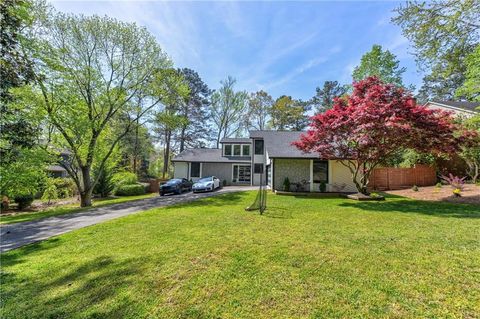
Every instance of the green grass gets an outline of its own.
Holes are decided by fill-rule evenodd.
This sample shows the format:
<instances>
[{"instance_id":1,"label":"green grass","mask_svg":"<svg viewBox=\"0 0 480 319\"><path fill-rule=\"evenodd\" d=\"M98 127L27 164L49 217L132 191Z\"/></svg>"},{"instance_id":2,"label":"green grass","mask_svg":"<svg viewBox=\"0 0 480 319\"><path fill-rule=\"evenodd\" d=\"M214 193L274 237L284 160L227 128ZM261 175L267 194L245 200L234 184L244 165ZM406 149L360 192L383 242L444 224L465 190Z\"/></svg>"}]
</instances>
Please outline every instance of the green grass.
<instances>
[{"instance_id":1,"label":"green grass","mask_svg":"<svg viewBox=\"0 0 480 319\"><path fill-rule=\"evenodd\" d=\"M51 208L44 210L36 212L23 212L15 214L10 215L0 216L0 225L36 220L42 218L72 213L81 211L91 208L82 208L78 207L78 204L70 204ZM116 204L130 201L143 199L153 197L159 195L155 193L142 195L132 196L128 196L115 198L99 199L94 199L92 203L94 207Z\"/></svg>"},{"instance_id":2,"label":"green grass","mask_svg":"<svg viewBox=\"0 0 480 319\"><path fill-rule=\"evenodd\" d=\"M384 202L359 202L342 199L320 199L269 195L268 211L262 216L255 212L245 212L243 208L253 200L255 194L251 192L224 195L178 206L155 209L82 229L39 243L2 254L2 318L303 318L476 318L480 313L480 211L478 206L457 205L446 203L430 203L401 198L389 198Z\"/></svg>"}]
</instances>

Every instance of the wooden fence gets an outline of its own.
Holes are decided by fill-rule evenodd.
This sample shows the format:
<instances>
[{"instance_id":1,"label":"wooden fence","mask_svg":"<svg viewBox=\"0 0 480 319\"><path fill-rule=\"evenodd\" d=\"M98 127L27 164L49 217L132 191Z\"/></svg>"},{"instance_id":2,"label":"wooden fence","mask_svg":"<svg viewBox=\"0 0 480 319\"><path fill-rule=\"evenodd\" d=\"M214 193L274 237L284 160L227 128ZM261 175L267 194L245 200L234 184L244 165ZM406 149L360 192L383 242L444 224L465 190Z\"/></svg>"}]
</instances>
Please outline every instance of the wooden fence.
<instances>
[{"instance_id":1,"label":"wooden fence","mask_svg":"<svg viewBox=\"0 0 480 319\"><path fill-rule=\"evenodd\" d=\"M412 168L393 168L389 167L383 168L375 168L370 179L369 187L376 190L391 190L409 188L414 185L419 186L430 186L435 185L437 178L435 169L429 166L423 165L417 165Z\"/></svg>"}]
</instances>

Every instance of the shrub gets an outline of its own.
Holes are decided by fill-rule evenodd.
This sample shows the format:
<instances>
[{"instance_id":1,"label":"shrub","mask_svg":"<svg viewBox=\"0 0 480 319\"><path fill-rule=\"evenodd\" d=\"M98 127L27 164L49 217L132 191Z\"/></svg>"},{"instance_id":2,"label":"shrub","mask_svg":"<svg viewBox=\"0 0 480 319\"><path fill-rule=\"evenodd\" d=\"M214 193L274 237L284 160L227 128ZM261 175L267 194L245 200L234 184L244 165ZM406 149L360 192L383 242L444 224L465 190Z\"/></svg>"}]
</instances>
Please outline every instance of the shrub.
<instances>
[{"instance_id":1,"label":"shrub","mask_svg":"<svg viewBox=\"0 0 480 319\"><path fill-rule=\"evenodd\" d=\"M442 175L440 177L442 180L449 184L452 188L457 189L458 189L461 191L463 191L464 187L464 179L465 181L466 177L461 178L450 173L448 176Z\"/></svg>"},{"instance_id":2,"label":"shrub","mask_svg":"<svg viewBox=\"0 0 480 319\"><path fill-rule=\"evenodd\" d=\"M41 198L42 200L47 202L47 204L50 204L52 200L58 199L59 197L57 186L56 187L55 179L51 178L46 179L46 184L45 189Z\"/></svg>"},{"instance_id":3,"label":"shrub","mask_svg":"<svg viewBox=\"0 0 480 319\"><path fill-rule=\"evenodd\" d=\"M327 186L325 182L321 182L319 186L320 193L321 192L326 192L326 186Z\"/></svg>"},{"instance_id":4,"label":"shrub","mask_svg":"<svg viewBox=\"0 0 480 319\"><path fill-rule=\"evenodd\" d=\"M124 185L131 185L136 184L138 180L136 174L129 172L120 172L113 174L112 181L112 182L116 188L117 188Z\"/></svg>"},{"instance_id":5,"label":"shrub","mask_svg":"<svg viewBox=\"0 0 480 319\"><path fill-rule=\"evenodd\" d=\"M413 185L412 190L412 191L417 192L419 190L417 186L415 185Z\"/></svg>"},{"instance_id":6,"label":"shrub","mask_svg":"<svg viewBox=\"0 0 480 319\"><path fill-rule=\"evenodd\" d=\"M16 196L14 199L14 200L18 205L18 209L21 210L22 210L30 206L32 203L34 199L34 196L32 195L22 195L20 196Z\"/></svg>"},{"instance_id":7,"label":"shrub","mask_svg":"<svg viewBox=\"0 0 480 319\"><path fill-rule=\"evenodd\" d=\"M223 187L227 186L227 182L228 181L224 180L222 182Z\"/></svg>"},{"instance_id":8,"label":"shrub","mask_svg":"<svg viewBox=\"0 0 480 319\"><path fill-rule=\"evenodd\" d=\"M453 191L454 196L457 197L461 197L461 194L462 190L458 188L455 188Z\"/></svg>"},{"instance_id":9,"label":"shrub","mask_svg":"<svg viewBox=\"0 0 480 319\"><path fill-rule=\"evenodd\" d=\"M289 192L290 190L290 182L288 177L287 176L284 180L283 185L284 191Z\"/></svg>"},{"instance_id":10,"label":"shrub","mask_svg":"<svg viewBox=\"0 0 480 319\"><path fill-rule=\"evenodd\" d=\"M442 185L439 181L437 184L436 182L435 188L442 188Z\"/></svg>"},{"instance_id":11,"label":"shrub","mask_svg":"<svg viewBox=\"0 0 480 319\"><path fill-rule=\"evenodd\" d=\"M114 190L115 185L113 181L113 175L111 170L109 169L103 169L103 170L99 172L95 172L95 174L99 174L100 175L97 183L94 188L93 193L101 196L102 197L108 197Z\"/></svg>"},{"instance_id":12,"label":"shrub","mask_svg":"<svg viewBox=\"0 0 480 319\"><path fill-rule=\"evenodd\" d=\"M120 196L128 196L141 195L145 194L145 189L144 185L140 184L130 184L128 185L122 185L116 188L115 195Z\"/></svg>"}]
</instances>

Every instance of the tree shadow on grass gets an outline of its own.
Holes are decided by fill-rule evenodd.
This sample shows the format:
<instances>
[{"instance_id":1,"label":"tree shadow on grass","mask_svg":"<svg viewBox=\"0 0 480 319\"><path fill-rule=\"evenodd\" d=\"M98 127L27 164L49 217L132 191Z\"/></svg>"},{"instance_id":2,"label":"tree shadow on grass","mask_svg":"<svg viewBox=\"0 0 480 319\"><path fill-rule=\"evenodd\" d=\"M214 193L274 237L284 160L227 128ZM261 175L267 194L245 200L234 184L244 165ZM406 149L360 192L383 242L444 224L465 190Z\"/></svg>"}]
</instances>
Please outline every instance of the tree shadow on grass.
<instances>
[{"instance_id":1,"label":"tree shadow on grass","mask_svg":"<svg viewBox=\"0 0 480 319\"><path fill-rule=\"evenodd\" d=\"M248 198L248 194L241 192L231 192L233 193L228 193L212 196L201 198L195 198L191 200L188 200L184 202L178 203L174 205L164 207L164 209L176 209L184 207L213 207L230 206L242 203Z\"/></svg>"},{"instance_id":2,"label":"tree shadow on grass","mask_svg":"<svg viewBox=\"0 0 480 319\"><path fill-rule=\"evenodd\" d=\"M407 199L403 197L399 197L394 195L389 195L386 201L376 202L366 202L346 201L338 205L344 207L350 207L372 212L387 212L410 213L452 218L469 218L476 219L480 218L480 210L478 206L463 204L456 204L441 202L433 202ZM395 199L398 198L396 197L405 199Z\"/></svg>"},{"instance_id":3,"label":"tree shadow on grass","mask_svg":"<svg viewBox=\"0 0 480 319\"><path fill-rule=\"evenodd\" d=\"M270 218L286 219L290 219L293 218L292 211L291 209L288 209L284 207L280 207L270 206L267 203L267 209L264 211L263 216Z\"/></svg>"},{"instance_id":4,"label":"tree shadow on grass","mask_svg":"<svg viewBox=\"0 0 480 319\"><path fill-rule=\"evenodd\" d=\"M39 274L34 281L19 281L13 277L4 282L7 288L3 297L4 302L11 317L15 317L22 313L28 314L32 317L40 317L59 318L77 316L82 313L82 317L93 318L119 318L128 313L136 313L142 307L130 297L131 293L125 293L128 288L134 284L147 261L143 258L133 258L120 261L116 261L109 256L98 256L80 264L67 265L68 270L66 274L51 280ZM9 303L18 303L16 307L8 307ZM27 301L21 303L17 300Z\"/></svg>"}]
</instances>

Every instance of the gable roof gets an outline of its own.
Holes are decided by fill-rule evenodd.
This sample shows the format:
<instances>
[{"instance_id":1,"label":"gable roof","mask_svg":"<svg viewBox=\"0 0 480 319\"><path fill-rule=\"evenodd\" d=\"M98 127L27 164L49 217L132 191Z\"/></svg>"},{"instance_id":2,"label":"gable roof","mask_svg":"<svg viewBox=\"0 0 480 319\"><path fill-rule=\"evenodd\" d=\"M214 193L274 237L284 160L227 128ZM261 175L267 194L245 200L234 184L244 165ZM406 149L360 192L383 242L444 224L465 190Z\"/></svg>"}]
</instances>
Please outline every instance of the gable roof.
<instances>
[{"instance_id":1,"label":"gable roof","mask_svg":"<svg viewBox=\"0 0 480 319\"><path fill-rule=\"evenodd\" d=\"M209 149L203 148L205 149L188 149L175 156L172 160L174 162L216 162L220 163L223 162L246 162L251 163L250 157L242 157L234 156L228 157L222 156L222 149Z\"/></svg>"},{"instance_id":2,"label":"gable roof","mask_svg":"<svg viewBox=\"0 0 480 319\"><path fill-rule=\"evenodd\" d=\"M470 113L471 112L480 112L477 108L480 107L480 102L476 102L456 101L447 101L437 100L434 100L427 102L426 105L430 103L435 104L449 108L454 109L462 110Z\"/></svg>"},{"instance_id":3,"label":"gable roof","mask_svg":"<svg viewBox=\"0 0 480 319\"><path fill-rule=\"evenodd\" d=\"M299 140L300 136L306 132L300 131L278 131L267 130L263 131L250 131L250 138L260 138L264 140L264 144L270 158L303 158L308 159L319 158L318 154L314 153L305 153L298 149L292 145L293 142Z\"/></svg>"}]
</instances>

